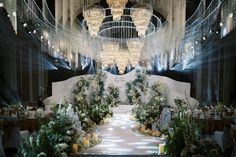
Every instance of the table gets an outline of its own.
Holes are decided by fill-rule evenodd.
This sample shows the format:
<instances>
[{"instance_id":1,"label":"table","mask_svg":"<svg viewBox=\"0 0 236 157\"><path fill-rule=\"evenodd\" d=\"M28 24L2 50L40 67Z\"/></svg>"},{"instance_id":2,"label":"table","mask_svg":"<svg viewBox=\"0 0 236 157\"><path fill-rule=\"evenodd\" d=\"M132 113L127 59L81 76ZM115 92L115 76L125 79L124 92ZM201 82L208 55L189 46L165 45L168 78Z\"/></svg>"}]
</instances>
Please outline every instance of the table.
<instances>
[{"instance_id":1,"label":"table","mask_svg":"<svg viewBox=\"0 0 236 157\"><path fill-rule=\"evenodd\" d=\"M48 122L50 119L50 117L35 118L22 118L18 119L17 117L4 117L0 116L1 119L4 119L0 121L0 126L1 126L0 130L3 130L7 132L13 128L18 127L19 127L21 131L24 130L28 130L29 132L33 132L39 130L41 124Z\"/></svg>"},{"instance_id":2,"label":"table","mask_svg":"<svg viewBox=\"0 0 236 157\"><path fill-rule=\"evenodd\" d=\"M203 136L204 135L213 135L215 131L223 131L224 127L224 126L229 125L230 125L230 121L226 119L197 119L199 118L195 119L195 121L201 128Z\"/></svg>"}]
</instances>

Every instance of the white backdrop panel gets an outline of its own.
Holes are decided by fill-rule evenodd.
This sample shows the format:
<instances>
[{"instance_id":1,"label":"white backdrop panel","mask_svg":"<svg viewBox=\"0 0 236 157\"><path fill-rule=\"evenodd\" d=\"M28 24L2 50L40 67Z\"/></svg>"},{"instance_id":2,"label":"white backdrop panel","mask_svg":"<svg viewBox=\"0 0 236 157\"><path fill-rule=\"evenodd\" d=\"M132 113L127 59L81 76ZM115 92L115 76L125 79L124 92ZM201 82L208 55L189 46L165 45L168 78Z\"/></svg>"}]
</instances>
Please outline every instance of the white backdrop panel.
<instances>
[{"instance_id":1,"label":"white backdrop panel","mask_svg":"<svg viewBox=\"0 0 236 157\"><path fill-rule=\"evenodd\" d=\"M178 98L182 98L184 99L188 98L192 106L198 104L198 101L192 98L190 98L190 83L182 82L177 81L163 76L151 75L146 75L148 76L149 86L151 86L154 82L158 81L159 82L163 85L163 93L164 95L167 99L167 103L172 106L174 106L174 99ZM81 77L87 78L90 76L88 75L85 75L81 76L77 76L60 82L56 82L52 83L52 96L47 98L44 102L46 105L49 104L56 103L58 104L63 97L65 97L70 100L72 100L73 96L72 92L74 87L77 82ZM126 87L126 83L135 79L136 73L135 69L133 71L127 74L123 75L114 75L110 73L106 72L105 71L107 78L105 82L105 90L109 85L113 85L119 88L120 92L120 97L121 101L125 104L127 100L125 92ZM143 96L143 101L147 102L148 100L149 95L145 95L147 96Z\"/></svg>"}]
</instances>

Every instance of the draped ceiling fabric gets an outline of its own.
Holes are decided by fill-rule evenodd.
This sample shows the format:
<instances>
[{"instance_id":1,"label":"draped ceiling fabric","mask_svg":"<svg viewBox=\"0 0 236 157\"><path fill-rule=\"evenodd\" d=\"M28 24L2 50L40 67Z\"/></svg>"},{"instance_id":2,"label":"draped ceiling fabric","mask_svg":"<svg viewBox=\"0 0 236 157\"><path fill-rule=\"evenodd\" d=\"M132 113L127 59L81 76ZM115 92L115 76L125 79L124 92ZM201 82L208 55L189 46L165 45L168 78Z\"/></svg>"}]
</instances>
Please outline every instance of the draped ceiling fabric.
<instances>
[{"instance_id":1,"label":"draped ceiling fabric","mask_svg":"<svg viewBox=\"0 0 236 157\"><path fill-rule=\"evenodd\" d=\"M17 0L0 0L0 3L3 3L4 4L6 9L9 14L9 17L12 23L13 27L15 31L16 34L17 32L17 20L16 16L17 8Z\"/></svg>"},{"instance_id":2,"label":"draped ceiling fabric","mask_svg":"<svg viewBox=\"0 0 236 157\"><path fill-rule=\"evenodd\" d=\"M175 49L175 47L179 45L180 40L183 38L185 29L186 5L186 0L148 0L132 0L133 2L140 3L148 3L152 5L154 9L161 13L167 20L167 21L163 28L158 32L153 35L153 38L149 38L149 40L146 40L145 43L144 50L148 50L151 45L155 41L159 44L155 45L156 51L152 50L141 54L141 57L146 60L148 60L156 55L156 52L158 52L162 58L165 53L170 53L171 50ZM75 20L78 14L82 12L84 7L92 5L100 1L98 0L87 0L83 1L73 0L55 0L55 14L56 28L60 28L60 24L65 28L75 31L78 27L76 25ZM90 50L93 51L95 50Z\"/></svg>"},{"instance_id":3,"label":"draped ceiling fabric","mask_svg":"<svg viewBox=\"0 0 236 157\"><path fill-rule=\"evenodd\" d=\"M159 70L174 69L178 70L190 68L195 64L190 64L194 58L198 57L203 53L201 50L201 43L208 39L212 34L221 32L222 37L235 28L236 24L236 5L235 0L212 0L208 7L206 9L205 0L201 0L200 4L193 15L186 21L186 0L129 0L130 2L139 3L149 3L154 9L165 17L166 21L163 23L155 25L154 31L147 31L147 36L141 38L134 38L141 41L143 46L140 57L145 63L151 64L152 67L156 66ZM51 13L46 0L37 0L38 1L42 1L42 8L38 6L35 0L0 0L6 8L15 30L17 31L17 20L13 13L16 11L18 19L23 25L28 24L29 27L26 26L26 30L33 36L37 37L41 43L42 48L42 52L46 52L53 57L63 59L71 64L69 65L76 64L72 67L78 67L78 52L85 58L86 64L91 60L101 61L101 57L102 45L107 42L113 42L126 43L126 39L113 37L108 39L101 36L95 38L90 35L87 29L86 22L81 22L81 19L77 19L78 15L82 13L84 8L100 2L100 0L55 0L55 16ZM104 24L101 30L105 32L107 25ZM221 22L221 28L219 28L219 22ZM221 18L219 19L219 13L221 13ZM159 19L149 22L158 21ZM133 8L125 8L128 10Z\"/></svg>"},{"instance_id":4,"label":"draped ceiling fabric","mask_svg":"<svg viewBox=\"0 0 236 157\"><path fill-rule=\"evenodd\" d=\"M76 22L76 19L79 14L82 13L84 7L91 5L93 5L101 0L56 0L55 3L55 17L56 29L60 31L61 27L66 31L65 29L71 30L69 31L72 32L80 34L82 32L78 32L78 26ZM78 65L78 56L77 54L79 50L78 46L75 46L82 41L77 39L76 40L72 40L75 43L65 43L67 42L71 42L71 40L63 41L64 43L65 44L61 43L61 47L63 45L70 45L66 53L68 53L66 55L69 61L70 61L73 59L75 63L75 67L79 66Z\"/></svg>"},{"instance_id":5,"label":"draped ceiling fabric","mask_svg":"<svg viewBox=\"0 0 236 157\"><path fill-rule=\"evenodd\" d=\"M163 38L166 38L165 43L164 51L169 52L170 52L172 48L174 48L179 45L179 42L183 39L184 35L186 18L186 0L155 0L154 7L157 11L161 13L167 20L167 25L165 29L165 37Z\"/></svg>"}]
</instances>

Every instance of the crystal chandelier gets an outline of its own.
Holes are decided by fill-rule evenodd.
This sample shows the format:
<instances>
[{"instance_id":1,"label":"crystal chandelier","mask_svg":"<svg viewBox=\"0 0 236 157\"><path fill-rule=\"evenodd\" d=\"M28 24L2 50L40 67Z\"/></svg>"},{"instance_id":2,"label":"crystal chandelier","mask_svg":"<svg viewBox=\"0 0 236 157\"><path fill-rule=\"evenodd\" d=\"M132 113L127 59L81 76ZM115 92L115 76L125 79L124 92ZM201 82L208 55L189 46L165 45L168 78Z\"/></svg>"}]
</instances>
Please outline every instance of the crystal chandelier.
<instances>
[{"instance_id":1,"label":"crystal chandelier","mask_svg":"<svg viewBox=\"0 0 236 157\"><path fill-rule=\"evenodd\" d=\"M116 55L115 62L119 70L120 75L121 74L124 74L124 72L129 62L130 56L130 55L128 51L129 50L124 49L120 49L118 53L116 53Z\"/></svg>"},{"instance_id":2,"label":"crystal chandelier","mask_svg":"<svg viewBox=\"0 0 236 157\"><path fill-rule=\"evenodd\" d=\"M137 4L132 8L131 15L131 16L135 26L136 26L136 30L138 31L138 35L141 36L145 36L147 30L149 25L149 22L151 18L153 13L153 9L152 6L151 6L147 4Z\"/></svg>"},{"instance_id":3,"label":"crystal chandelier","mask_svg":"<svg viewBox=\"0 0 236 157\"><path fill-rule=\"evenodd\" d=\"M113 20L117 21L120 20L122 15L123 15L123 11L125 7L128 2L128 0L107 0L107 5L108 3L110 10L111 8L111 13L113 16Z\"/></svg>"},{"instance_id":4,"label":"crystal chandelier","mask_svg":"<svg viewBox=\"0 0 236 157\"><path fill-rule=\"evenodd\" d=\"M130 62L133 66L137 66L139 62L141 51L143 46L143 42L140 40L136 41L127 41L127 44L130 55Z\"/></svg>"},{"instance_id":5,"label":"crystal chandelier","mask_svg":"<svg viewBox=\"0 0 236 157\"><path fill-rule=\"evenodd\" d=\"M100 28L105 17L105 11L102 7L98 6L91 6L87 7L83 12L83 15L88 27L89 33L90 31L91 36L97 36L98 32L99 32L99 28Z\"/></svg>"},{"instance_id":6,"label":"crystal chandelier","mask_svg":"<svg viewBox=\"0 0 236 157\"><path fill-rule=\"evenodd\" d=\"M117 52L118 54L119 48L119 43L113 42L105 42L104 44L103 42L102 49L103 49L101 53L101 59L103 68L104 67L108 67L108 65L113 63L115 58L117 57L115 56L114 56Z\"/></svg>"}]
</instances>

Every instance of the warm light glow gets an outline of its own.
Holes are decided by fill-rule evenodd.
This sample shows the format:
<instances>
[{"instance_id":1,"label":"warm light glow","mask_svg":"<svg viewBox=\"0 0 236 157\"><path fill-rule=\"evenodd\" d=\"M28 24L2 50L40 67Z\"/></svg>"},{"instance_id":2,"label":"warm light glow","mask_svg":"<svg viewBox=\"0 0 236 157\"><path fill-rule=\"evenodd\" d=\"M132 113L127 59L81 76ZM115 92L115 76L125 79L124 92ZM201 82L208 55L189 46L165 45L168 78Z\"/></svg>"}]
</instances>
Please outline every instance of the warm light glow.
<instances>
[{"instance_id":1,"label":"warm light glow","mask_svg":"<svg viewBox=\"0 0 236 157\"><path fill-rule=\"evenodd\" d=\"M120 20L122 15L123 15L123 11L128 1L129 0L107 0L107 5L108 3L110 10L111 8L111 13L113 16L113 20L117 20L116 21Z\"/></svg>"},{"instance_id":2,"label":"warm light glow","mask_svg":"<svg viewBox=\"0 0 236 157\"><path fill-rule=\"evenodd\" d=\"M98 6L92 6L88 7L84 10L83 15L85 19L85 20L87 23L88 28L91 35L92 36L97 36L97 35L99 31L100 26L101 27L103 19L105 18L105 11L102 7Z\"/></svg>"},{"instance_id":3,"label":"warm light glow","mask_svg":"<svg viewBox=\"0 0 236 157\"><path fill-rule=\"evenodd\" d=\"M141 36L145 36L147 30L149 25L149 22L152 16L153 9L150 5L146 4L138 4L134 6L132 12L131 11L131 16L135 26L136 26L136 30L138 31L138 35Z\"/></svg>"},{"instance_id":4,"label":"warm light glow","mask_svg":"<svg viewBox=\"0 0 236 157\"><path fill-rule=\"evenodd\" d=\"M27 27L27 23L25 23L24 22L23 27Z\"/></svg>"},{"instance_id":5,"label":"warm light glow","mask_svg":"<svg viewBox=\"0 0 236 157\"><path fill-rule=\"evenodd\" d=\"M11 14L15 17L16 16L16 12L15 11Z\"/></svg>"}]
</instances>

